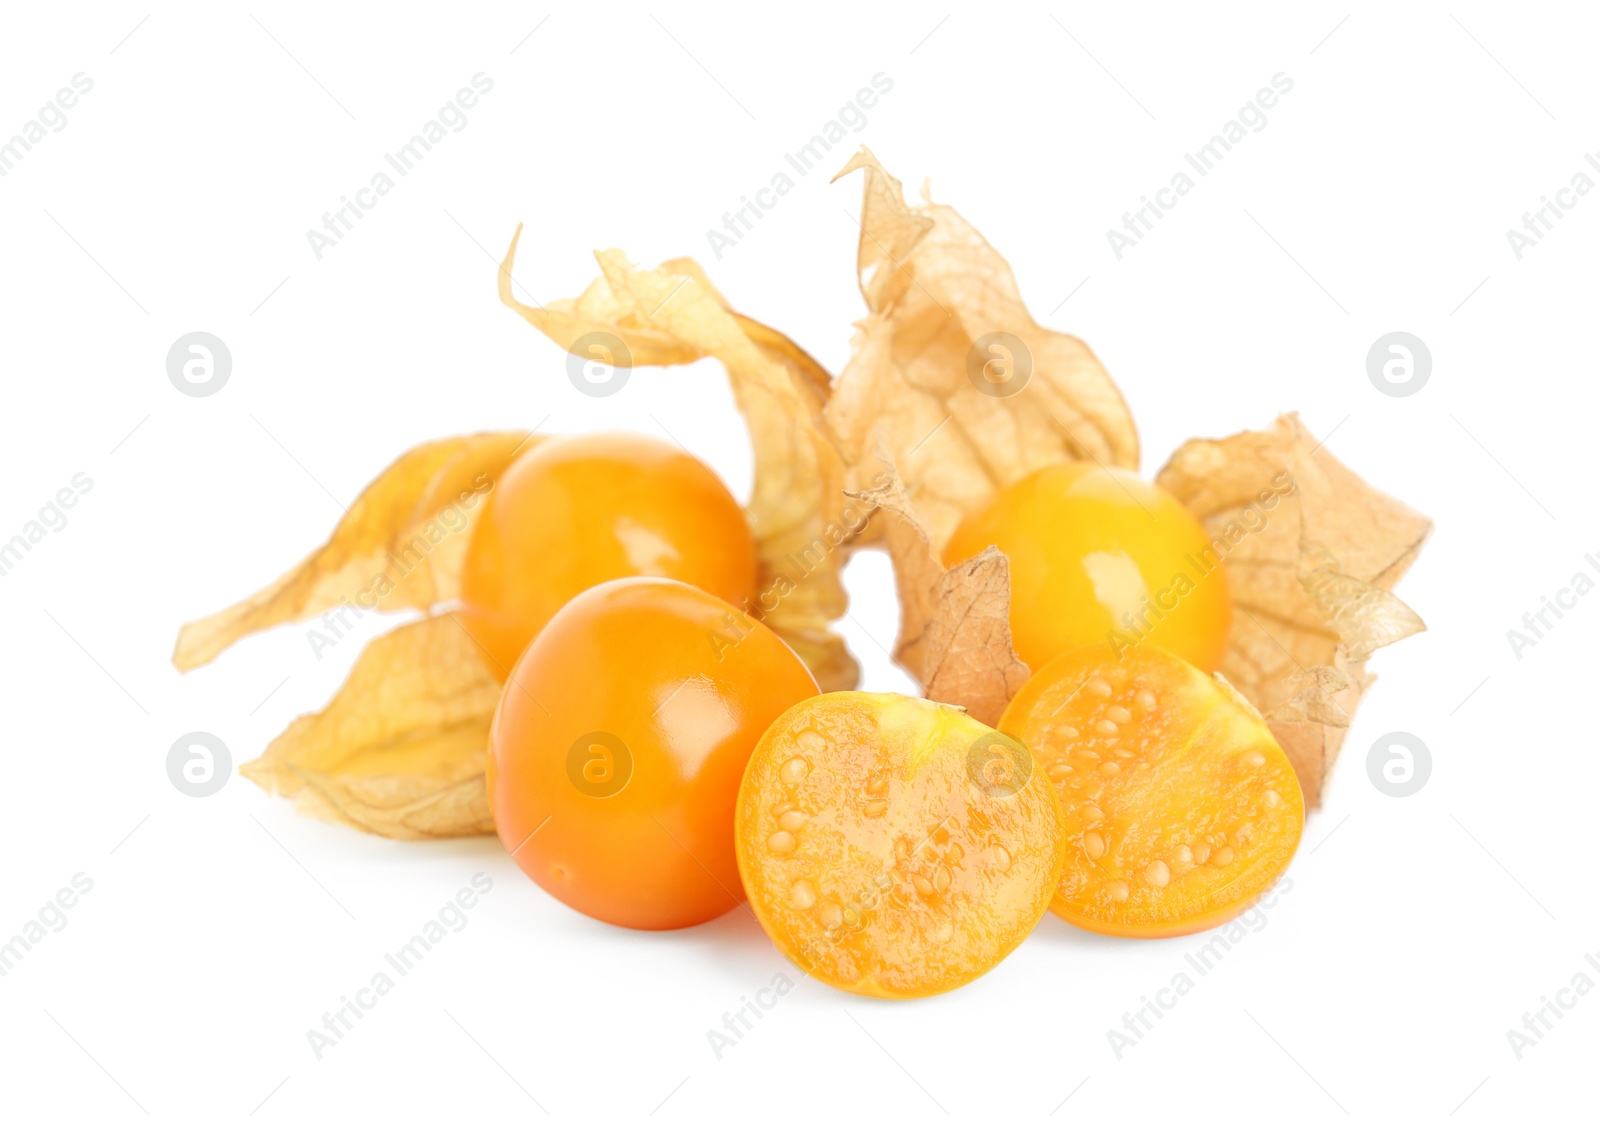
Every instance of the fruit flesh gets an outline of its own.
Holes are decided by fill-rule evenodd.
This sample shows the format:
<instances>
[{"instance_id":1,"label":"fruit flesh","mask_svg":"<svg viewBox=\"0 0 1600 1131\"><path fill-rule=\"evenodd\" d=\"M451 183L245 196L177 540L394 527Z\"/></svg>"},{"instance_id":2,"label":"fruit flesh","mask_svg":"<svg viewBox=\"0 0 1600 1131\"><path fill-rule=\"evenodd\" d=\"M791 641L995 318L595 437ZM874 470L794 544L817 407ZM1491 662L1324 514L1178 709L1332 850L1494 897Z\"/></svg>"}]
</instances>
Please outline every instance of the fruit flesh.
<instances>
[{"instance_id":1,"label":"fruit flesh","mask_svg":"<svg viewBox=\"0 0 1600 1131\"><path fill-rule=\"evenodd\" d=\"M1012 588L1011 623L1014 646L1020 658L1035 671L1069 648L1111 640L1110 633L1164 647L1209 672L1218 669L1225 654L1232 613L1226 571L1204 528L1171 494L1129 472L1080 461L1043 468L1001 490L987 506L967 516L951 537L942 556L949 567L994 545L1009 556Z\"/></svg>"},{"instance_id":2,"label":"fruit flesh","mask_svg":"<svg viewBox=\"0 0 1600 1131\"><path fill-rule=\"evenodd\" d=\"M489 793L499 837L520 867L541 887L576 910L615 925L645 929L671 929L708 921L735 907L743 899L734 848L734 812L741 778L751 750L771 722L790 706L817 693L817 685L801 661L775 633L699 589L668 579L626 579L591 588L564 607L524 653L504 689L490 734Z\"/></svg>"},{"instance_id":3,"label":"fruit flesh","mask_svg":"<svg viewBox=\"0 0 1600 1131\"><path fill-rule=\"evenodd\" d=\"M462 622L503 677L526 645L566 602L597 583L630 576L665 577L685 581L744 609L758 588L756 553L748 521L741 507L711 470L673 444L642 435L612 433L558 437L529 448L501 475L469 540L461 571Z\"/></svg>"},{"instance_id":4,"label":"fruit flesh","mask_svg":"<svg viewBox=\"0 0 1600 1131\"><path fill-rule=\"evenodd\" d=\"M1044 775L1030 772L1026 751L955 708L893 694L838 691L798 704L774 722L752 754L740 795L736 832L740 868L752 908L780 950L806 972L842 990L883 998L919 997L954 989L987 971L1020 943L1042 917L1056 886L1064 854L1060 809Z\"/></svg>"},{"instance_id":5,"label":"fruit flesh","mask_svg":"<svg viewBox=\"0 0 1600 1131\"><path fill-rule=\"evenodd\" d=\"M1067 829L1066 865L1051 909L1075 925L1107 935L1165 937L1209 929L1238 915L1282 873L1294 855L1303 827L1304 805L1297 777L1264 721L1229 689L1173 655L1149 646L1128 649L1121 658L1108 645L1095 645L1065 653L1033 676L1010 704L998 727L1028 745L1043 773L1059 791Z\"/></svg>"}]
</instances>

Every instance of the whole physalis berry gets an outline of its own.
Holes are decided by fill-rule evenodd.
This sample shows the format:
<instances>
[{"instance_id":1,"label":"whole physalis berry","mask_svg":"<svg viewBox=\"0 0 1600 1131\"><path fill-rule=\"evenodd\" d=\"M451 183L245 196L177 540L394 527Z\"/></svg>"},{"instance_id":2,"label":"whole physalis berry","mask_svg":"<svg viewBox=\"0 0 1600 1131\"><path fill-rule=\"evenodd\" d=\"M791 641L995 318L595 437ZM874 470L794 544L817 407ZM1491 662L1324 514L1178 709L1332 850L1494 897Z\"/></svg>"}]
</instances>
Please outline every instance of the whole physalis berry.
<instances>
[{"instance_id":1,"label":"whole physalis berry","mask_svg":"<svg viewBox=\"0 0 1600 1131\"><path fill-rule=\"evenodd\" d=\"M1295 771L1262 717L1234 689L1164 650L1146 645L1120 650L1100 643L1065 653L1031 676L1001 717L1000 730L1027 745L1041 774L1056 786L1065 816L1068 845L1065 868L1051 910L1076 925L1105 935L1164 937L1211 929L1241 913L1276 881L1294 857L1304 825L1304 801Z\"/></svg>"},{"instance_id":2,"label":"whole physalis berry","mask_svg":"<svg viewBox=\"0 0 1600 1131\"><path fill-rule=\"evenodd\" d=\"M586 915L627 928L664 929L691 926L721 916L743 900L734 846L734 805L750 752L771 723L792 705L817 694L818 686L800 659L775 633L725 602L680 581L626 578L591 588L561 608L524 652L507 680L490 732L488 791L498 837L525 873L553 896Z\"/></svg>"},{"instance_id":3,"label":"whole physalis berry","mask_svg":"<svg viewBox=\"0 0 1600 1131\"><path fill-rule=\"evenodd\" d=\"M462 623L488 656L496 674L504 678L526 646L564 604L595 584L624 577L663 577L686 582L745 609L757 590L757 554L746 514L715 473L675 444L636 434L584 434L546 440L527 449L501 474L472 533L461 569Z\"/></svg>"},{"instance_id":4,"label":"whole physalis berry","mask_svg":"<svg viewBox=\"0 0 1600 1131\"><path fill-rule=\"evenodd\" d=\"M1021 659L1035 671L1067 649L1095 642L1151 642L1210 672L1222 666L1233 612L1223 557L1231 547L1215 544L1200 523L1167 491L1129 472L1084 461L1048 466L1009 485L961 522L942 553L948 567L994 546L1009 557L1011 589L1010 621L1014 648Z\"/></svg>"},{"instance_id":5,"label":"whole physalis berry","mask_svg":"<svg viewBox=\"0 0 1600 1131\"><path fill-rule=\"evenodd\" d=\"M837 692L800 702L776 720L752 753L740 794L736 830L739 865L752 908L779 950L809 975L845 991L883 998L915 998L955 989L989 970L1022 942L1044 914L1058 885L1065 852L1062 815L1050 784L1022 745L953 707L896 694Z\"/></svg>"}]
</instances>

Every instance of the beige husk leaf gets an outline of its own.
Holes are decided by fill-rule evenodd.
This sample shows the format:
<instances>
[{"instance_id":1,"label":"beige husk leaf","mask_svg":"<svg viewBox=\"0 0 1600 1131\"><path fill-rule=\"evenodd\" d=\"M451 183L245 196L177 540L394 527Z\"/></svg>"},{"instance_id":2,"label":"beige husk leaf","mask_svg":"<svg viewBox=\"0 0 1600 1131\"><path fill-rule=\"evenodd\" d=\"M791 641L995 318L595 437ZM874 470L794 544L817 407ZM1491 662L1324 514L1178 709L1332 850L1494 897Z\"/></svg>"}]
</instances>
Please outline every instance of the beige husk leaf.
<instances>
[{"instance_id":1,"label":"beige husk leaf","mask_svg":"<svg viewBox=\"0 0 1600 1131\"><path fill-rule=\"evenodd\" d=\"M822 415L829 382L827 373L797 346L776 331L732 311L693 259L673 259L652 270L635 267L616 249L595 253L602 273L579 297L533 308L517 301L512 292L512 270L520 226L499 272L500 299L562 348L577 353L584 335L599 332L621 339L635 367L677 365L712 356L723 364L751 435L755 461L754 487L747 509L756 540L760 567L759 606L748 610L779 634L801 656L825 691L855 688L860 668L830 625L845 613L846 597L838 576L847 552L839 548L851 535L842 461Z\"/></svg>"},{"instance_id":2,"label":"beige husk leaf","mask_svg":"<svg viewBox=\"0 0 1600 1131\"><path fill-rule=\"evenodd\" d=\"M624 342L635 366L669 366L713 356L724 364L752 437L756 474L749 512L761 560L760 617L799 652L826 691L855 687L860 669L830 625L846 611L839 573L852 547L881 543L893 559L903 616L895 654L933 699L961 705L992 726L1030 673L1011 645L1009 561L992 548L947 570L940 554L959 520L1022 475L1069 459L1136 468L1138 440L1121 394L1083 342L1034 323L1005 261L949 207L907 207L898 184L864 148L843 171L866 175L857 273L868 308L838 381L782 334L732 311L695 262L684 258L641 270L614 250L596 253L602 274L577 298L529 308L511 295L516 236L498 274L501 300L566 350L584 350L583 336L600 331ZM325 710L299 718L242 772L265 789L294 798L301 811L392 838L419 839L493 832L484 776L487 736L501 684L455 617L436 608L459 596L460 563L483 497L519 450L541 437L505 431L433 441L406 452L364 490L326 544L264 591L181 629L173 661L183 671L208 662L243 636L350 602L382 610L416 608L432 614L370 642ZM1337 461L1290 414L1266 430L1183 444L1156 479L1194 512L1226 554L1236 614L1223 680L1263 714L1289 755L1313 807L1369 677L1364 664L1374 651L1425 627L1392 592L1432 528L1429 520L1373 489ZM1021 391L1000 398L988 381L1015 375L1032 366ZM989 333L1010 334L1023 348L973 349ZM1293 491L1273 490L1280 473L1292 477Z\"/></svg>"},{"instance_id":3,"label":"beige husk leaf","mask_svg":"<svg viewBox=\"0 0 1600 1131\"><path fill-rule=\"evenodd\" d=\"M854 687L860 669L828 625L844 613L845 597L838 576L850 534L841 462L820 415L829 385L828 373L784 335L732 311L692 260L673 260L654 271L637 270L615 251L598 254L603 273L580 297L537 309L518 304L509 294L515 239L499 276L502 299L566 349L584 334L601 329L626 341L636 365L684 364L711 355L725 363L756 448L756 485L749 512L760 554L762 618L794 647L827 690ZM343 687L323 712L300 717L242 772L264 788L295 799L303 811L385 836L412 839L492 833L484 776L488 729L501 686L457 620L448 614L405 625L367 645ZM367 608L430 610L459 596L460 563L483 497L519 450L543 438L527 433L494 433L435 441L406 452L363 492L327 543L273 585L222 612L183 627L173 658L180 671L202 665L245 635L354 601Z\"/></svg>"},{"instance_id":4,"label":"beige husk leaf","mask_svg":"<svg viewBox=\"0 0 1600 1131\"><path fill-rule=\"evenodd\" d=\"M361 492L326 543L271 585L219 612L181 626L172 661L181 672L202 666L243 637L285 623L307 619L345 602L360 603L369 610L426 609L457 596L460 564L484 495L517 453L540 438L527 432L491 432L449 438L420 444L401 455Z\"/></svg>"},{"instance_id":5,"label":"beige husk leaf","mask_svg":"<svg viewBox=\"0 0 1600 1131\"><path fill-rule=\"evenodd\" d=\"M841 445L853 490L867 489L888 464L895 469L937 555L962 517L987 502L997 490L1044 466L1081 458L1130 469L1138 467L1139 449L1134 423L1119 390L1086 344L1076 337L1039 326L1028 312L1007 262L955 210L940 204L906 205L900 185L864 147L837 176L861 170L865 178L856 271L869 314L857 324L851 359L837 379L825 413ZM1031 374L1012 395L998 396L992 379L1024 372ZM991 333L1009 335L1023 344L1021 351L993 342L977 343Z\"/></svg>"},{"instance_id":6,"label":"beige husk leaf","mask_svg":"<svg viewBox=\"0 0 1600 1131\"><path fill-rule=\"evenodd\" d=\"M994 551L944 569L942 550L958 522L1014 480L1045 466L1080 458L1135 469L1139 458L1136 434L1121 395L1087 347L1076 338L1042 329L1028 315L1006 261L951 209L942 205L906 206L899 184L865 148L839 174L862 170L866 177L857 270L868 309L825 411L848 463L850 494L875 508L868 535L886 547L894 563L903 617L895 657L920 681L928 697L961 705L991 726L1030 673L1010 646L1008 562ZM1391 592L1432 527L1427 519L1363 483L1288 415L1267 430L1182 445L1156 480L1188 506L1217 539L1236 529L1244 508L1286 471L1297 487L1278 502L1265 527L1224 546L1235 603L1231 647L1221 674L1265 716L1299 773L1308 804L1316 806L1356 704L1370 681L1364 664L1374 650L1423 629L1422 620ZM980 337L997 330L1021 339L1033 374L1017 393L1002 397L981 393L982 373L969 371L969 352ZM998 377L1018 372L1014 355Z\"/></svg>"},{"instance_id":7,"label":"beige husk leaf","mask_svg":"<svg viewBox=\"0 0 1600 1131\"><path fill-rule=\"evenodd\" d=\"M1010 590L1008 558L993 548L946 570L933 550L929 536L891 465L875 487L850 494L875 510L894 567L902 614L894 657L919 681L927 698L963 706L978 720L993 726L1031 673L1013 651L1009 622Z\"/></svg>"},{"instance_id":8,"label":"beige husk leaf","mask_svg":"<svg viewBox=\"0 0 1600 1131\"><path fill-rule=\"evenodd\" d=\"M1191 440L1176 451L1155 480L1196 514L1213 538L1231 546L1225 557L1235 604L1233 626L1222 675L1260 710L1296 768L1309 807L1319 805L1323 784L1336 759L1357 703L1371 682L1364 663L1378 649L1426 628L1421 618L1391 592L1431 532L1431 520L1371 487L1332 456L1292 413L1262 431L1243 432L1221 440ZM1293 487L1267 512L1259 501L1282 472L1292 477ZM1251 531L1260 520L1244 513L1251 507L1266 523Z\"/></svg>"},{"instance_id":9,"label":"beige husk leaf","mask_svg":"<svg viewBox=\"0 0 1600 1131\"><path fill-rule=\"evenodd\" d=\"M409 623L371 641L359 656L346 682L323 712L299 717L255 760L241 766L241 773L269 792L292 798L303 813L394 839L425 839L493 833L494 829L484 779L488 730L502 686L454 615L444 614Z\"/></svg>"},{"instance_id":10,"label":"beige husk leaf","mask_svg":"<svg viewBox=\"0 0 1600 1131\"><path fill-rule=\"evenodd\" d=\"M945 570L940 553L962 517L987 503L996 491L1040 468L1075 459L1131 468L1138 466L1137 432L1121 394L1090 349L1078 338L1038 326L1025 305L1007 262L955 210L941 204L907 205L900 185L864 147L837 176L861 170L865 177L858 249L858 281L869 312L857 325L851 359L839 376L825 411L847 462L851 494L878 509L870 535L887 546L895 569L903 616L895 658L921 682L927 697L962 705L991 726L1030 672L1011 648L1009 572L1003 554L984 554ZM993 381L1016 378L1021 389L1000 397ZM990 334L1009 334L1012 344L981 342Z\"/></svg>"},{"instance_id":11,"label":"beige husk leaf","mask_svg":"<svg viewBox=\"0 0 1600 1131\"><path fill-rule=\"evenodd\" d=\"M240 767L243 774L266 790L296 799L299 809L325 819L402 840L492 833L483 774L489 724L501 687L453 615L407 624L368 643L333 702L321 713L298 717L257 759ZM429 609L458 597L461 560L484 499L513 458L545 437L520 431L475 434L427 442L403 454L364 489L326 543L273 585L221 612L182 627L174 656L175 666L186 671L208 662L243 636L348 603L375 610Z\"/></svg>"}]
</instances>

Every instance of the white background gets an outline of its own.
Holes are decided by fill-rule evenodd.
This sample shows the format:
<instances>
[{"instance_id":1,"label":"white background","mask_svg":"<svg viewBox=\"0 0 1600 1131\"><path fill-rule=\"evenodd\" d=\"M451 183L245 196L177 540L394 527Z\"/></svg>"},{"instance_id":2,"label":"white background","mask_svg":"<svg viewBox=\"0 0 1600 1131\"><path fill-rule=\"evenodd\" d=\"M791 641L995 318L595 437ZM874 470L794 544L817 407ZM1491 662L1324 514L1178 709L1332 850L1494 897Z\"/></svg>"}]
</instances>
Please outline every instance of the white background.
<instances>
[{"instance_id":1,"label":"white background","mask_svg":"<svg viewBox=\"0 0 1600 1131\"><path fill-rule=\"evenodd\" d=\"M397 10L267 2L259 6L9 5L0 34L0 136L17 130L78 71L94 88L0 183L1 541L81 471L94 488L0 585L0 676L8 737L0 799L0 936L10 937L80 871L94 888L0 983L0 1117L9 1125L333 1126L639 1121L698 1126L964 1121L1097 1125L1399 1122L1500 1126L1589 1111L1600 993L1589 994L1519 1061L1505 1037L1599 952L1593 709L1600 596L1589 596L1519 660L1505 634L1600 552L1592 474L1572 474L1592 446L1597 193L1518 261L1505 238L1600 145L1594 23L1576 6L1372 5L949 7L842 4ZM526 221L517 281L540 301L576 294L596 273L590 250L615 245L643 264L693 254L740 309L781 328L837 372L863 307L852 277L860 181L825 180L863 142L915 192L925 177L1009 258L1036 317L1088 339L1131 400L1151 475L1182 439L1260 426L1293 408L1345 463L1437 520L1438 531L1400 590L1431 630L1390 649L1268 921L1119 1061L1105 1035L1184 966L1198 939L1139 943L1095 937L1049 916L1013 958L965 990L908 1005L859 1000L805 980L719 1061L704 1034L787 966L745 912L671 935L634 934L580 918L526 881L494 841L398 844L309 821L237 776L208 800L181 796L165 776L166 750L185 731L213 731L241 762L335 690L361 645L352 638L317 660L299 627L251 639L187 678L167 663L176 628L265 584L321 540L362 485L401 450L426 438L484 428L630 429L674 436L746 492L751 453L717 365L637 373L620 396L580 396L553 346L495 300L495 260ZM479 870L495 883L470 918L319 1063L305 1036ZM704 236L880 71L895 83L868 122L718 262ZM1267 120L1120 262L1104 236L1279 71L1295 83ZM478 71L494 92L320 262L304 237ZM865 555L850 567L855 617L843 625L874 689L910 689L881 648L895 633L886 563ZM1435 369L1420 394L1395 399L1369 383L1364 360L1375 337L1400 328L1428 342ZM1388 731L1415 733L1433 751L1433 777L1416 796L1393 800L1368 782L1366 750ZM167 381L167 348L192 329L223 337L235 366L220 394L192 399Z\"/></svg>"}]
</instances>

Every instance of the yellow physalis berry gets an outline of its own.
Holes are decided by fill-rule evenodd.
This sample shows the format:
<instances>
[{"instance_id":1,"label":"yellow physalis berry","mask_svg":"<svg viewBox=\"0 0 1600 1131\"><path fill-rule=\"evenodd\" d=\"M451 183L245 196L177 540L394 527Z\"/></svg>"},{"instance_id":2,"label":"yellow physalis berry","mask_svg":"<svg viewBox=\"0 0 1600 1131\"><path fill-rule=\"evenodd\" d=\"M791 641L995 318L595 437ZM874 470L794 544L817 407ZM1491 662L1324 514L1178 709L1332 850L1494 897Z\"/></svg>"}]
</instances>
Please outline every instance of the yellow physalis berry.
<instances>
[{"instance_id":1,"label":"yellow physalis berry","mask_svg":"<svg viewBox=\"0 0 1600 1131\"><path fill-rule=\"evenodd\" d=\"M1197 520L1169 493L1127 471L1076 461L1040 469L998 492L987 506L965 517L943 552L949 566L995 546L1009 557L1012 594L1010 621L1016 654L1035 671L1069 648L1098 642L1123 646L1143 641L1166 649L1207 672L1216 671L1225 655L1231 621L1231 598L1220 552Z\"/></svg>"}]
</instances>

